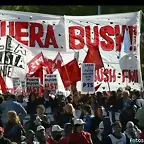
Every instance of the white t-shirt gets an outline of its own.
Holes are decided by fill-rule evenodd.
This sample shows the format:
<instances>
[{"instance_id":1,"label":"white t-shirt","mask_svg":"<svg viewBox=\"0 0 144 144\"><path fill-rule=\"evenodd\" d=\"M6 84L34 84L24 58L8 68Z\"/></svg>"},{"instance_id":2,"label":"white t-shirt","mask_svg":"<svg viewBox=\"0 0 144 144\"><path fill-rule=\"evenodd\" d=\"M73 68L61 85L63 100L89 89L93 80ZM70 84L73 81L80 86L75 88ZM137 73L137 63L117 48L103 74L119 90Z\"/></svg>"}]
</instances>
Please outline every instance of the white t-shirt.
<instances>
[{"instance_id":1,"label":"white t-shirt","mask_svg":"<svg viewBox=\"0 0 144 144\"><path fill-rule=\"evenodd\" d=\"M111 134L109 136L112 142L112 144L126 144L126 135L122 133L122 135L121 139L118 139Z\"/></svg>"}]
</instances>

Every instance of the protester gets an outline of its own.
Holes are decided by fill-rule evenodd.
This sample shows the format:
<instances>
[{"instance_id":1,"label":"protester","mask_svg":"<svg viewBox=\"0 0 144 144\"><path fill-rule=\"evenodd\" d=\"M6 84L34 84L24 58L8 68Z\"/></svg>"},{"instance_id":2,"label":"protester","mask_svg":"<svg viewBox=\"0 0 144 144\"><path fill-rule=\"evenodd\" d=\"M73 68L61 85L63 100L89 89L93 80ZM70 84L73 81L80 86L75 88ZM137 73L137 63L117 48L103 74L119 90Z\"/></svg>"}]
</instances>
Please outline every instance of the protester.
<instances>
[{"instance_id":1,"label":"protester","mask_svg":"<svg viewBox=\"0 0 144 144\"><path fill-rule=\"evenodd\" d=\"M0 144L11 144L11 141L8 139L4 137L4 130L1 126L0 128Z\"/></svg>"},{"instance_id":2,"label":"protester","mask_svg":"<svg viewBox=\"0 0 144 144\"><path fill-rule=\"evenodd\" d=\"M126 126L126 128L125 132L124 132L129 139L129 140L134 139L138 139L140 136L141 130L138 129L137 126L135 126L133 122L129 121Z\"/></svg>"},{"instance_id":3,"label":"protester","mask_svg":"<svg viewBox=\"0 0 144 144\"><path fill-rule=\"evenodd\" d=\"M30 93L27 105L26 109L28 114L32 117L35 113L36 115L36 107L40 104L38 102L38 98L36 94L33 92L34 93Z\"/></svg>"},{"instance_id":4,"label":"protester","mask_svg":"<svg viewBox=\"0 0 144 144\"><path fill-rule=\"evenodd\" d=\"M84 130L88 132L90 132L92 123L92 110L90 106L89 105L85 105L83 108L84 116L83 121L85 122L84 126Z\"/></svg>"},{"instance_id":5,"label":"protester","mask_svg":"<svg viewBox=\"0 0 144 144\"><path fill-rule=\"evenodd\" d=\"M84 131L84 123L82 119L76 119L74 122L74 129L73 133L72 133L69 135L68 144L77 144L75 143L80 144L80 143L83 144L92 144L91 134L87 132Z\"/></svg>"},{"instance_id":6,"label":"protester","mask_svg":"<svg viewBox=\"0 0 144 144\"><path fill-rule=\"evenodd\" d=\"M49 144L59 144L60 140L61 140L62 136L63 129L58 125L53 125L52 128L51 132L52 130L51 135L51 137L46 140L48 143Z\"/></svg>"},{"instance_id":7,"label":"protester","mask_svg":"<svg viewBox=\"0 0 144 144\"><path fill-rule=\"evenodd\" d=\"M59 143L62 144L68 144L68 140L69 136L73 131L73 125L70 123L66 123L64 126L64 134L62 138L61 138Z\"/></svg>"},{"instance_id":8,"label":"protester","mask_svg":"<svg viewBox=\"0 0 144 144\"><path fill-rule=\"evenodd\" d=\"M118 121L117 121L113 124L113 128L114 132L112 134L108 135L107 140L106 138L105 144L115 144L120 143L124 144L128 144L131 142L129 140L124 133L121 132L122 128L122 126L120 122Z\"/></svg>"},{"instance_id":9,"label":"protester","mask_svg":"<svg viewBox=\"0 0 144 144\"><path fill-rule=\"evenodd\" d=\"M95 113L95 115L93 119L92 117L92 122L90 132L92 132L90 133L95 132L95 129L96 131L99 127L99 124L103 121L104 115L104 107L100 106L101 107L98 107Z\"/></svg>"},{"instance_id":10,"label":"protester","mask_svg":"<svg viewBox=\"0 0 144 144\"><path fill-rule=\"evenodd\" d=\"M40 142L36 141L35 134L32 130L28 130L26 134L26 136L25 141L21 142L21 144L40 144L38 143Z\"/></svg>"},{"instance_id":11,"label":"protester","mask_svg":"<svg viewBox=\"0 0 144 144\"><path fill-rule=\"evenodd\" d=\"M119 117L120 121L122 125L122 129L123 133L126 128L126 124L130 121L133 121L131 122L136 123L135 114L135 112L132 106L130 106L130 105L126 107L121 113Z\"/></svg>"},{"instance_id":12,"label":"protester","mask_svg":"<svg viewBox=\"0 0 144 144\"><path fill-rule=\"evenodd\" d=\"M132 93L132 100L133 100L132 104L137 106L137 110L138 109L144 106L144 99L142 99L141 95L140 97L140 92L136 90L135 89Z\"/></svg>"},{"instance_id":13,"label":"protester","mask_svg":"<svg viewBox=\"0 0 144 144\"><path fill-rule=\"evenodd\" d=\"M40 144L47 144L46 139L46 135L45 128L43 126L39 125L36 130L36 137L37 139Z\"/></svg>"},{"instance_id":14,"label":"protester","mask_svg":"<svg viewBox=\"0 0 144 144\"><path fill-rule=\"evenodd\" d=\"M7 115L8 111L12 110L16 112L17 114L18 115L19 115L21 121L24 119L27 113L23 106L19 103L16 101L16 99L15 95L10 94L6 95L8 96L7 101L3 101L0 105L0 108L2 112L2 121L4 126L7 122Z\"/></svg>"},{"instance_id":15,"label":"protester","mask_svg":"<svg viewBox=\"0 0 144 144\"><path fill-rule=\"evenodd\" d=\"M69 122L72 123L73 123L73 121L75 118L75 110L72 104L69 103L63 108L64 112L63 114L59 115L58 121L58 125L61 125L59 126L64 127L64 124Z\"/></svg>"},{"instance_id":16,"label":"protester","mask_svg":"<svg viewBox=\"0 0 144 144\"><path fill-rule=\"evenodd\" d=\"M4 135L5 137L10 139L11 141L19 143L21 142L21 137L24 136L25 136L25 131L21 124L21 123L18 116L17 117L17 113L14 111L9 111L7 115L7 121L8 121L5 126L4 131Z\"/></svg>"}]
</instances>

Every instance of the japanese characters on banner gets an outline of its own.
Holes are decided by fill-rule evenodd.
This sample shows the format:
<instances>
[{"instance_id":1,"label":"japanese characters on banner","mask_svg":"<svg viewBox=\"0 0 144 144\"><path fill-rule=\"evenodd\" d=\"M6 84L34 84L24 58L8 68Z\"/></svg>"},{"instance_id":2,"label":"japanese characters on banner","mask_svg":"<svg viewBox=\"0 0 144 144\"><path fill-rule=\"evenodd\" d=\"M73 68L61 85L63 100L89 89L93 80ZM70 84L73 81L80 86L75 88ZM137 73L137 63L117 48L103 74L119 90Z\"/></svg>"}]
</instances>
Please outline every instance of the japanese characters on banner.
<instances>
[{"instance_id":1,"label":"japanese characters on banner","mask_svg":"<svg viewBox=\"0 0 144 144\"><path fill-rule=\"evenodd\" d=\"M79 51L79 57L78 59L79 63L82 63L86 55L88 49L91 45L98 46L101 54L104 65L104 68L96 70L95 75L95 86L101 84L99 90L103 90L105 91L109 90L108 86L108 82L111 90L115 90L119 87L124 87L128 85L135 89L140 89L142 86L142 82L140 60L140 33L141 15L141 11L137 12L114 14L101 15L85 16L59 16L43 14L29 13L0 10L1 16L0 21L1 19L1 37L7 35L14 36L15 39L24 45L29 47L29 49L36 48L42 50L56 51L69 53L67 52ZM23 54L16 57L19 57L13 61L17 61L17 63L12 65L12 59L6 61L3 57L1 58L2 64L0 67L4 67L4 65L8 67L7 74L11 75L13 65L17 65L14 67L21 67L23 70L23 62L21 58L25 56ZM119 57L124 49L123 48L126 31L127 31L130 43L125 45L127 53L124 57ZM14 47L12 52L11 49L8 45L9 53L15 58L15 53L19 51ZM0 53L3 55L5 49L8 47L2 46L0 48ZM37 54L33 51L33 55ZM65 58L69 61L69 58ZM10 64L10 66L6 65Z\"/></svg>"},{"instance_id":2,"label":"japanese characters on banner","mask_svg":"<svg viewBox=\"0 0 144 144\"><path fill-rule=\"evenodd\" d=\"M81 69L81 83L82 81L81 88L82 86L81 92L84 93L91 94L89 93L94 93L95 91L94 80L95 82L95 75L94 77L95 73L95 64L89 63L83 63Z\"/></svg>"},{"instance_id":3,"label":"japanese characters on banner","mask_svg":"<svg viewBox=\"0 0 144 144\"><path fill-rule=\"evenodd\" d=\"M46 74L44 77L44 88L50 90L57 90L58 88L58 82L57 75L55 74Z\"/></svg>"},{"instance_id":4,"label":"japanese characters on banner","mask_svg":"<svg viewBox=\"0 0 144 144\"><path fill-rule=\"evenodd\" d=\"M26 84L27 92L38 92L38 91L40 87L40 78L38 77L27 77L26 80Z\"/></svg>"}]
</instances>

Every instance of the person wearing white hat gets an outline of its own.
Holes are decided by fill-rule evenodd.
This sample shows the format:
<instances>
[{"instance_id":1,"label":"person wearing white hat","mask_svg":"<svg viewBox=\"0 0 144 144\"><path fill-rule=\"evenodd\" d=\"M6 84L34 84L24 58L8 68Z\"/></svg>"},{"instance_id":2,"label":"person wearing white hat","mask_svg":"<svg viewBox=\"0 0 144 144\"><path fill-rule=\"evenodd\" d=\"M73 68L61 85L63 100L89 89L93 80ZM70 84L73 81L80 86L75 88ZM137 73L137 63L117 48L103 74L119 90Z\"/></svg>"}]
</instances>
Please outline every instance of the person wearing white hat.
<instances>
[{"instance_id":1,"label":"person wearing white hat","mask_svg":"<svg viewBox=\"0 0 144 144\"><path fill-rule=\"evenodd\" d=\"M84 126L85 122L81 119L75 119L74 122L74 129L73 133L72 133L69 135L68 144L79 144L77 143L82 144L92 144L91 134L87 132L84 131Z\"/></svg>"},{"instance_id":2,"label":"person wearing white hat","mask_svg":"<svg viewBox=\"0 0 144 144\"><path fill-rule=\"evenodd\" d=\"M59 125L53 125L51 129L51 137L50 137L46 140L48 144L52 144L59 143L59 142L62 137L63 133L64 128L63 130Z\"/></svg>"},{"instance_id":3,"label":"person wearing white hat","mask_svg":"<svg viewBox=\"0 0 144 144\"><path fill-rule=\"evenodd\" d=\"M45 128L41 125L39 125L36 130L36 137L39 143L42 144L46 144L46 135Z\"/></svg>"}]
</instances>

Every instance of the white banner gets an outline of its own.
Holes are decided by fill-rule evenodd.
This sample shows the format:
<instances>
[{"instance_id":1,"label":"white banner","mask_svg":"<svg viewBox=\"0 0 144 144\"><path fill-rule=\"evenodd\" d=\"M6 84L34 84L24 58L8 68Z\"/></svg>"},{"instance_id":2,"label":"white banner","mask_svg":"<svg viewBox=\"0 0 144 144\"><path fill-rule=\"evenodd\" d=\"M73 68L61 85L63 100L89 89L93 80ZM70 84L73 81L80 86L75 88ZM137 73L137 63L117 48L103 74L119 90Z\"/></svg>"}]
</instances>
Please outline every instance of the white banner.
<instances>
[{"instance_id":1,"label":"white banner","mask_svg":"<svg viewBox=\"0 0 144 144\"><path fill-rule=\"evenodd\" d=\"M13 88L16 89L19 87L21 87L21 83L19 78L17 77L13 78L12 77L13 83Z\"/></svg>"},{"instance_id":2,"label":"white banner","mask_svg":"<svg viewBox=\"0 0 144 144\"><path fill-rule=\"evenodd\" d=\"M36 86L36 88L40 87L40 78L36 77L27 77L26 80L26 87L29 88L35 88Z\"/></svg>"},{"instance_id":3,"label":"white banner","mask_svg":"<svg viewBox=\"0 0 144 144\"><path fill-rule=\"evenodd\" d=\"M79 51L79 63L82 63L86 55L88 49L90 45L98 46L104 63L104 68L100 69L96 71L95 81L95 86L101 84L99 90L103 90L105 91L109 90L108 86L108 82L111 90L115 90L120 87L124 87L127 85L131 86L134 89L140 89L142 86L142 82L140 60L140 33L141 15L141 11L137 12L126 13L118 14L96 15L90 16L59 16L42 14L11 11L0 10L1 16L1 23L0 27L1 31L1 36L10 35L15 37L15 39L26 46L30 47L30 49L36 48L42 50L46 50L42 53L46 56L46 51L54 51L66 52L70 52ZM127 51L128 58L124 57L120 58L120 55L123 51L122 47L124 39L126 28L128 33L130 41L130 45L127 44L128 53ZM69 56L64 60L70 61ZM34 50L33 54L38 53Z\"/></svg>"},{"instance_id":4,"label":"white banner","mask_svg":"<svg viewBox=\"0 0 144 144\"><path fill-rule=\"evenodd\" d=\"M94 80L95 82L95 64L89 64L91 63L87 64L89 63L84 63L80 66L82 66L81 69L81 84L82 82L81 87L82 85L81 92L83 93L87 93L88 94L96 92L95 91Z\"/></svg>"},{"instance_id":5,"label":"white banner","mask_svg":"<svg viewBox=\"0 0 144 144\"><path fill-rule=\"evenodd\" d=\"M57 90L58 88L58 82L57 75L55 74L47 74L46 76L45 74L44 81L44 88L50 90Z\"/></svg>"}]
</instances>

